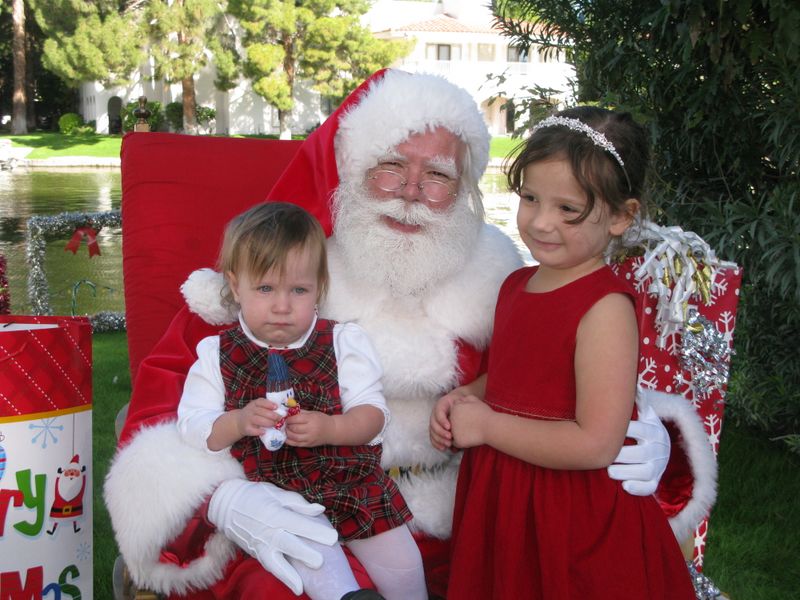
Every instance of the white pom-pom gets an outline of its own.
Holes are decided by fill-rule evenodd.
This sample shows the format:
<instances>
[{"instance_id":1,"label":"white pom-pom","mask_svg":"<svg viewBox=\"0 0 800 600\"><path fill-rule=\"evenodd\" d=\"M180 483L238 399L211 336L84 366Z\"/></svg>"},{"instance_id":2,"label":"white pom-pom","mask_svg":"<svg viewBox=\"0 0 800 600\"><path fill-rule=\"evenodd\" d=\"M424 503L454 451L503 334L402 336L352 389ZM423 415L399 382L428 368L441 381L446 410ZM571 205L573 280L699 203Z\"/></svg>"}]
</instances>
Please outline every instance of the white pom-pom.
<instances>
[{"instance_id":1,"label":"white pom-pom","mask_svg":"<svg viewBox=\"0 0 800 600\"><path fill-rule=\"evenodd\" d=\"M200 316L203 320L212 325L222 325L235 322L237 317L237 312L234 306L228 307L223 304L221 294L224 282L223 274L204 267L191 273L180 289L190 311Z\"/></svg>"}]
</instances>

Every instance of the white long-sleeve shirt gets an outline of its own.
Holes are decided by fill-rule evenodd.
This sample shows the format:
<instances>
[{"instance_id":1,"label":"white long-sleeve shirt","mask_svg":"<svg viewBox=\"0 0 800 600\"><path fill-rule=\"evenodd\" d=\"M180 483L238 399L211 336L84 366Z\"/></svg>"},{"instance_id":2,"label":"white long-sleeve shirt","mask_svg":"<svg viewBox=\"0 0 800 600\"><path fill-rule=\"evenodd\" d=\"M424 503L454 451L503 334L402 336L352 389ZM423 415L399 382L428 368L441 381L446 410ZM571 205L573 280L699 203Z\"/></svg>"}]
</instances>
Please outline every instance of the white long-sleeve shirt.
<instances>
[{"instance_id":1,"label":"white long-sleeve shirt","mask_svg":"<svg viewBox=\"0 0 800 600\"><path fill-rule=\"evenodd\" d=\"M371 445L381 443L390 416L383 393L381 378L383 373L377 354L364 329L355 323L337 323L333 330L333 344L337 362L338 380L343 414L357 405L372 405L384 412L384 424L380 433L368 443ZM207 443L213 424L224 412L225 388L220 368L219 335L205 337L197 346L198 359L188 372L178 410L177 428L182 438L191 445L210 452ZM239 321L243 331L251 342L266 349L269 345L257 339L239 316ZM303 337L286 347L290 349L300 348L306 343L316 323L316 317Z\"/></svg>"}]
</instances>

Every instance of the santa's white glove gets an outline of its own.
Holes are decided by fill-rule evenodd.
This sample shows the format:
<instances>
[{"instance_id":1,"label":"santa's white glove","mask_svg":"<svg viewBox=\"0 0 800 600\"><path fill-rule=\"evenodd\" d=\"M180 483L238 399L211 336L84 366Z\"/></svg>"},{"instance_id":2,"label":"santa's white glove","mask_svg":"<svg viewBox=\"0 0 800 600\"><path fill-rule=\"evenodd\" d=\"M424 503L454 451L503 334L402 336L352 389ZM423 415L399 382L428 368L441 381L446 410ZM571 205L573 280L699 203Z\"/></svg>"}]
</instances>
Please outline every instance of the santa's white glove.
<instances>
[{"instance_id":1,"label":"santa's white glove","mask_svg":"<svg viewBox=\"0 0 800 600\"><path fill-rule=\"evenodd\" d=\"M325 511L322 505L308 502L299 494L281 489L271 484L236 479L223 482L214 492L209 503L208 518L229 539L260 562L262 566L280 580L298 596L303 592L301 577L286 559L290 557L300 561L312 568L319 568L323 561L321 554L304 542L303 538L327 545L333 545L339 539L336 530L322 519L313 518Z\"/></svg>"},{"instance_id":2,"label":"santa's white glove","mask_svg":"<svg viewBox=\"0 0 800 600\"><path fill-rule=\"evenodd\" d=\"M670 456L670 438L666 429L651 406L642 402L641 398L637 401L638 419L629 423L626 436L637 440L637 444L623 446L614 463L608 467L608 474L613 479L623 481L622 486L628 493L640 496L646 496L654 493L665 470Z\"/></svg>"}]
</instances>

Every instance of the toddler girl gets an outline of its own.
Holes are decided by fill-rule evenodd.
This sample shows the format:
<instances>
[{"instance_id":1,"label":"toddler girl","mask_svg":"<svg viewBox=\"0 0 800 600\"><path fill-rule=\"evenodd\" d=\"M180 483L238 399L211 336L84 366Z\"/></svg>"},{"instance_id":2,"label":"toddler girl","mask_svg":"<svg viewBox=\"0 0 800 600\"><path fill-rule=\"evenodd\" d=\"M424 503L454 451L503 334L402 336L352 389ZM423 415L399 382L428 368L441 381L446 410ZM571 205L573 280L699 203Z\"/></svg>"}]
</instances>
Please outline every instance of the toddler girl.
<instances>
[{"instance_id":1,"label":"toddler girl","mask_svg":"<svg viewBox=\"0 0 800 600\"><path fill-rule=\"evenodd\" d=\"M178 428L186 442L209 451L228 451L241 462L248 480L269 482L301 494L306 500L326 506L325 515L354 555L360 560L382 595L388 599L427 599L421 556L406 523L412 516L395 484L381 468L381 439L389 418L380 380L382 373L378 358L362 327L351 323L341 324L317 317L316 306L325 295L328 279L324 233L315 219L298 205L272 202L258 205L232 220L226 228L219 262L230 298L239 308L239 325L198 343L198 360L189 371L178 411ZM330 547L309 542L325 559L320 569L313 569L298 560L289 559L302 578L304 591L313 599L380 598L360 591L340 544ZM260 439L284 421L277 404L267 399L268 383L278 374L301 410L285 418L285 444L270 451Z\"/></svg>"}]
</instances>

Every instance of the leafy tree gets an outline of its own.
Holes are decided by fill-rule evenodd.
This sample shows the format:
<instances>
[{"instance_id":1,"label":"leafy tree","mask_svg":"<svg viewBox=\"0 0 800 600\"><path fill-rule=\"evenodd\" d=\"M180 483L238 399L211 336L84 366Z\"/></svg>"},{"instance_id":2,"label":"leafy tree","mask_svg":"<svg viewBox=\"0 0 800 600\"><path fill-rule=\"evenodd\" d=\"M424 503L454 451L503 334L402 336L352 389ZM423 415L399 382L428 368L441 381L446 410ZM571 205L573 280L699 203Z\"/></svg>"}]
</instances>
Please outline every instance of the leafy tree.
<instances>
[{"instance_id":1,"label":"leafy tree","mask_svg":"<svg viewBox=\"0 0 800 600\"><path fill-rule=\"evenodd\" d=\"M208 63L206 49L210 47L218 57L218 71L223 77L218 78L217 87L225 88L225 75L230 72L231 59L227 48L220 38L225 38L224 4L215 0L153 0L146 6L144 19L150 35L150 51L155 61L156 76L170 83L180 82L182 87L183 121L183 130L188 133L197 133L198 127L194 76Z\"/></svg>"},{"instance_id":2,"label":"leafy tree","mask_svg":"<svg viewBox=\"0 0 800 600\"><path fill-rule=\"evenodd\" d=\"M141 36L132 14L122 12L121 2L114 0L99 0L90 2L83 0L27 0L34 12L36 21L46 36L43 49L43 65L58 76L71 87L77 87L82 81L95 80L107 85L126 84L132 71L139 65L143 58L140 40Z\"/></svg>"},{"instance_id":3,"label":"leafy tree","mask_svg":"<svg viewBox=\"0 0 800 600\"><path fill-rule=\"evenodd\" d=\"M59 114L74 110L75 96L61 81L57 76L42 67L42 48L44 41L44 36L35 19L29 5L25 3L25 42L25 108L27 131L42 127L53 127ZM13 39L12 7L11 2L0 4L0 114L11 114L14 94L14 54L12 50Z\"/></svg>"},{"instance_id":4,"label":"leafy tree","mask_svg":"<svg viewBox=\"0 0 800 600\"><path fill-rule=\"evenodd\" d=\"M293 96L296 83L300 78L311 81L314 89L323 95L335 99L341 99L374 71L393 62L410 51L411 44L403 42L377 40L360 23L359 18L369 8L363 0L228 0L228 11L237 18L244 33L242 41L245 55L242 60L242 69L245 76L252 80L253 90L278 110L281 137L286 138L291 136L288 118L294 106Z\"/></svg>"},{"instance_id":5,"label":"leafy tree","mask_svg":"<svg viewBox=\"0 0 800 600\"><path fill-rule=\"evenodd\" d=\"M732 375L728 396L728 415L760 426L785 438L793 448L800 450L800 368L796 349L800 325L800 110L800 5L794 0L573 0L494 0L498 22L523 48L532 43L567 50L576 66L578 100L628 109L649 125L652 136L656 178L653 195L663 220L698 232L714 246L718 254L744 266Z\"/></svg>"}]
</instances>

